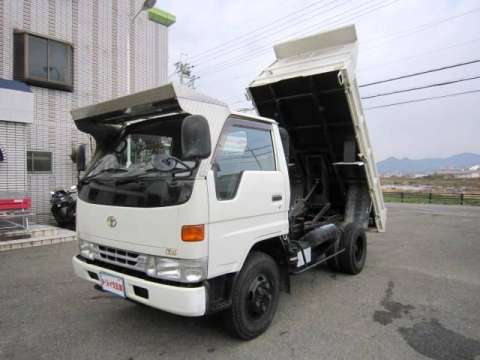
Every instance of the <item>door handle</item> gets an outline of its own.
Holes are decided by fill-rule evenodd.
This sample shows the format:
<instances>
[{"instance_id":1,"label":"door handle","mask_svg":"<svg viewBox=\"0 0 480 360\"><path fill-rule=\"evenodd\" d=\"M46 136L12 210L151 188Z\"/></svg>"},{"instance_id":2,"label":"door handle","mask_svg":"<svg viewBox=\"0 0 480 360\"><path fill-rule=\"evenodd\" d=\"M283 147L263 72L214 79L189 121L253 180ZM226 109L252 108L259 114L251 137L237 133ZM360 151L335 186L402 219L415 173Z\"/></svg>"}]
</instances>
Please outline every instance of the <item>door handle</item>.
<instances>
[{"instance_id":1,"label":"door handle","mask_svg":"<svg viewBox=\"0 0 480 360\"><path fill-rule=\"evenodd\" d=\"M282 199L282 195L272 195L272 202L281 201Z\"/></svg>"}]
</instances>

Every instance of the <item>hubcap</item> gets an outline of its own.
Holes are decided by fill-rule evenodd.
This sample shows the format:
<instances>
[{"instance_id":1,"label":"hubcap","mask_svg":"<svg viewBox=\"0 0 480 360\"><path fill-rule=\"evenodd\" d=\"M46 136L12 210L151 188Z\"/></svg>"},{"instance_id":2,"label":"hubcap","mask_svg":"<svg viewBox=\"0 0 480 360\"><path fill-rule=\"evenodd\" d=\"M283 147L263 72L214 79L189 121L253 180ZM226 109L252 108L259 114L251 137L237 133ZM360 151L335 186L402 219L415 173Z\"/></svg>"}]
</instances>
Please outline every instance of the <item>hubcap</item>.
<instances>
[{"instance_id":1,"label":"hubcap","mask_svg":"<svg viewBox=\"0 0 480 360\"><path fill-rule=\"evenodd\" d=\"M249 287L247 299L248 313L254 318L259 318L267 312L272 302L273 294L273 287L270 280L263 274L259 274L256 278L255 277Z\"/></svg>"}]
</instances>

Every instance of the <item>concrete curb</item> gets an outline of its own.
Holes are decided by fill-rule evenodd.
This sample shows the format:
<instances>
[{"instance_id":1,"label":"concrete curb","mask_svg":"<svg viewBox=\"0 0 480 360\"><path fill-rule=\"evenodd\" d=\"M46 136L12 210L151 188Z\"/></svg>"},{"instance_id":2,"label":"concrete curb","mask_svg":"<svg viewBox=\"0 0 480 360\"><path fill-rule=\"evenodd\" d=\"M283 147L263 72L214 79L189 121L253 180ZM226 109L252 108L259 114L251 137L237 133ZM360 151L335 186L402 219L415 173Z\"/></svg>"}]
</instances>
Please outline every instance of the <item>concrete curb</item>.
<instances>
[{"instance_id":1,"label":"concrete curb","mask_svg":"<svg viewBox=\"0 0 480 360\"><path fill-rule=\"evenodd\" d=\"M12 240L8 241L4 241L0 242L0 252L25 248L35 247L39 246L50 245L67 242L73 241L77 240L76 233L72 231L66 230L57 230L54 234L46 236L37 236L25 239Z\"/></svg>"}]
</instances>

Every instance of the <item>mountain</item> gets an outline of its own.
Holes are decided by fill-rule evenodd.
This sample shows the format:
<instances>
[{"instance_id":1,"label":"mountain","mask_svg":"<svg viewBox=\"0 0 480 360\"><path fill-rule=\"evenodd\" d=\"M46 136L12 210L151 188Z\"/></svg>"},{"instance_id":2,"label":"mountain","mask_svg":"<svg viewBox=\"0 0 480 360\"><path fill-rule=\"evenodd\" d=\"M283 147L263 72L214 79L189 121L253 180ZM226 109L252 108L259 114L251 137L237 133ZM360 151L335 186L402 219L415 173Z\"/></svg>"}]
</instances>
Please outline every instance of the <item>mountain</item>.
<instances>
[{"instance_id":1,"label":"mountain","mask_svg":"<svg viewBox=\"0 0 480 360\"><path fill-rule=\"evenodd\" d=\"M380 174L401 174L405 175L410 174L430 174L440 170L451 169L463 169L480 164L480 154L467 153L463 153L446 158L411 159L407 158L399 159L394 157L390 157L377 163L378 170Z\"/></svg>"}]
</instances>

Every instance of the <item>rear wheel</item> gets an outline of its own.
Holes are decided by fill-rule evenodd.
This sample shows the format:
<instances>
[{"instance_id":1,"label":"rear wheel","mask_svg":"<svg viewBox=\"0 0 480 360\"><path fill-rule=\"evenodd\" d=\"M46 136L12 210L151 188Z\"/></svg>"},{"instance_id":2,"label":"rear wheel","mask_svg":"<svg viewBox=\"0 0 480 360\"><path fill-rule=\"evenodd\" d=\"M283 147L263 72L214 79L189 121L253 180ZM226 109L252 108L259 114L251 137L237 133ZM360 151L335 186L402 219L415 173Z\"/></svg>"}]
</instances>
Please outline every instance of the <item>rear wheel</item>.
<instances>
[{"instance_id":1,"label":"rear wheel","mask_svg":"<svg viewBox=\"0 0 480 360\"><path fill-rule=\"evenodd\" d=\"M366 261L367 251L367 240L365 230L353 223L349 223L344 229L341 241L341 248L345 248L345 251L338 256L338 260L339 270L345 273L354 275L359 273L362 271Z\"/></svg>"},{"instance_id":2,"label":"rear wheel","mask_svg":"<svg viewBox=\"0 0 480 360\"><path fill-rule=\"evenodd\" d=\"M276 311L278 303L280 284L280 278L278 268L274 260L269 256L261 252L252 252L247 259L235 283L232 293L232 306L224 313L226 325L234 335L242 339L247 340L257 337L261 334L268 328L272 321Z\"/></svg>"}]
</instances>

